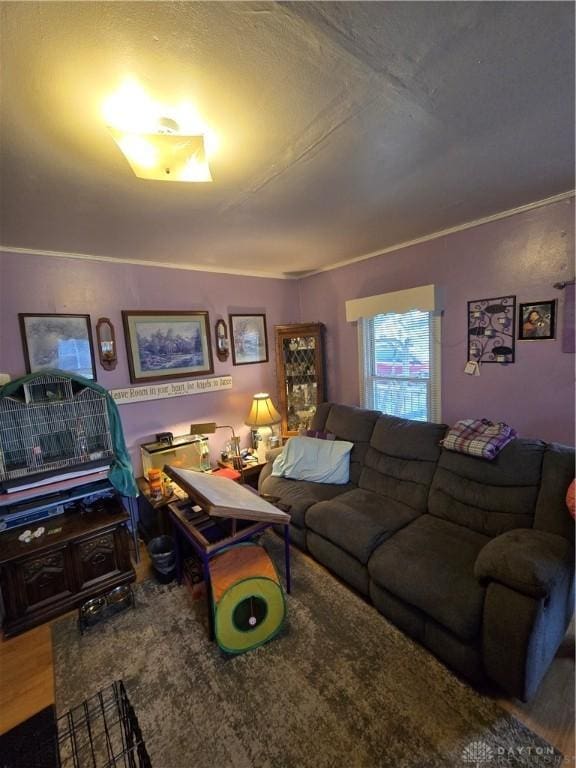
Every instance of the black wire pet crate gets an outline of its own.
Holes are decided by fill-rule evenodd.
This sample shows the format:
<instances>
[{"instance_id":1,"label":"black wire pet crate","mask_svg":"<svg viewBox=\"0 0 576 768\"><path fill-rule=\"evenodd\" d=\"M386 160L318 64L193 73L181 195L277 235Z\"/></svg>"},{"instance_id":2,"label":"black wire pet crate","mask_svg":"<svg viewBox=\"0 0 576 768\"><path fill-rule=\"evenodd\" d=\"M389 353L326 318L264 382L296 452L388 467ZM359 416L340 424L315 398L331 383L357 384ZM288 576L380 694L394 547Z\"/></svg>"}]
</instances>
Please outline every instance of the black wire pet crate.
<instances>
[{"instance_id":1,"label":"black wire pet crate","mask_svg":"<svg viewBox=\"0 0 576 768\"><path fill-rule=\"evenodd\" d=\"M57 758L55 765L59 768L152 768L137 718L122 681L116 681L58 718L56 731L39 746L39 759L38 766L46 764L40 762L47 749L47 741L56 746Z\"/></svg>"}]
</instances>

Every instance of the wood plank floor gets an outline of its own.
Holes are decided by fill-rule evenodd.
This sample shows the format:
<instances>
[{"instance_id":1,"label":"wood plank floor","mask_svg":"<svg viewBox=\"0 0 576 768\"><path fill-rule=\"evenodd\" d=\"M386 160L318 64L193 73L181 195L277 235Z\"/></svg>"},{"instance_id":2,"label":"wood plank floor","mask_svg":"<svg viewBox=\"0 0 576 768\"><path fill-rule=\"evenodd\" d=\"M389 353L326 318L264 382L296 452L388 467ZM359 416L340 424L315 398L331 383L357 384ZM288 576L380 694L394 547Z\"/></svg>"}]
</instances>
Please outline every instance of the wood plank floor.
<instances>
[{"instance_id":1,"label":"wood plank floor","mask_svg":"<svg viewBox=\"0 0 576 768\"><path fill-rule=\"evenodd\" d=\"M54 702L54 675L50 624L46 624L0 643L0 734L5 732L50 704ZM557 748L565 755L565 767L576 761L574 717L574 620L535 698L528 704L504 697L495 692L491 694L500 705ZM143 557L136 570L138 582L149 575L150 565L144 549Z\"/></svg>"},{"instance_id":2,"label":"wood plank floor","mask_svg":"<svg viewBox=\"0 0 576 768\"><path fill-rule=\"evenodd\" d=\"M0 641L0 734L6 732L21 722L54 703L54 676L51 623L49 622L17 636ZM149 557L145 546L140 547L140 562L135 565L136 581L139 582L149 577L151 568Z\"/></svg>"},{"instance_id":3,"label":"wood plank floor","mask_svg":"<svg viewBox=\"0 0 576 768\"><path fill-rule=\"evenodd\" d=\"M3 641L0 646L0 733L6 732L24 720L53 703L54 699L54 678L52 656L51 628L49 624L44 624L20 635Z\"/></svg>"}]
</instances>

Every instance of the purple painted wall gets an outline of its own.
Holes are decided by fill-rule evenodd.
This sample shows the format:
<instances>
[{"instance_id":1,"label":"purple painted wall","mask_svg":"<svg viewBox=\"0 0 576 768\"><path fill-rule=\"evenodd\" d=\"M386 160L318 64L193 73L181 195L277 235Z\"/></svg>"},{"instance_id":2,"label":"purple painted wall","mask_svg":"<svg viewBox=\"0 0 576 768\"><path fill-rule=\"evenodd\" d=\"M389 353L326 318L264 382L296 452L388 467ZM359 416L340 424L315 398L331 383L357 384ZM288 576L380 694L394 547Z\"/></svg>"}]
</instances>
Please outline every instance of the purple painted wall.
<instances>
[{"instance_id":1,"label":"purple painted wall","mask_svg":"<svg viewBox=\"0 0 576 768\"><path fill-rule=\"evenodd\" d=\"M449 423L466 416L481 416L509 422L524 436L574 443L574 356L562 352L564 293L551 288L554 282L574 277L573 200L553 205L307 278L298 282L5 253L0 253L0 370L15 377L25 373L17 314L21 312L90 313L94 331L97 318L107 315L115 325L119 356L118 368L111 373L97 367L98 381L107 388L126 387L129 383L120 309L207 309L209 313L212 334L215 321L231 312L265 312L267 316L270 363L237 367L215 360L215 374L232 374L232 390L120 406L120 413L137 472L141 466L138 446L163 429L185 434L194 420L232 424L248 443L248 430L243 423L254 392L265 390L277 397L273 325L289 322L321 320L327 328L328 395L333 400L358 405L357 325L345 322L345 300L434 283L445 288L446 301L443 323L442 385L443 419ZM463 374L466 353L466 301L515 293L518 302L559 298L557 340L517 343L515 365L483 365L480 378ZM224 430L209 440L215 457L228 436Z\"/></svg>"},{"instance_id":2,"label":"purple painted wall","mask_svg":"<svg viewBox=\"0 0 576 768\"><path fill-rule=\"evenodd\" d=\"M106 372L97 364L98 383L109 389L130 386L121 317L121 309L187 310L200 309L209 310L212 339L216 320L231 313L266 313L270 363L233 366L231 356L226 363L220 363L214 354L215 374L232 374L233 389L168 399L121 405L120 411L127 441L137 472L140 467L139 444L152 438L157 431L171 430L176 434L188 433L190 422L214 420L221 424L231 424L243 438L243 444L247 446L249 430L243 423L255 391L269 391L276 400L274 325L299 320L298 287L295 281L255 278L59 258L0 253L0 372L9 372L14 379L25 371L18 319L18 312L74 313L91 314L94 338L98 317L109 317L114 325L118 344L118 366L113 372ZM213 459L231 434L228 430L220 430L210 440Z\"/></svg>"},{"instance_id":3,"label":"purple painted wall","mask_svg":"<svg viewBox=\"0 0 576 768\"><path fill-rule=\"evenodd\" d=\"M300 281L302 321L320 320L327 325L327 376L330 400L352 404L359 403L357 331L356 323L346 323L344 301L433 283L444 288L446 297L442 325L442 419L449 424L463 417L482 417L504 421L516 427L522 436L574 444L574 356L561 352L565 292L552 288L554 282L574 278L574 203L571 199L417 245L313 276ZM482 366L480 378L463 374L466 357L466 308L468 300L509 295L517 296L517 302L559 299L556 340L516 342L516 363L506 366L491 364Z\"/></svg>"}]
</instances>

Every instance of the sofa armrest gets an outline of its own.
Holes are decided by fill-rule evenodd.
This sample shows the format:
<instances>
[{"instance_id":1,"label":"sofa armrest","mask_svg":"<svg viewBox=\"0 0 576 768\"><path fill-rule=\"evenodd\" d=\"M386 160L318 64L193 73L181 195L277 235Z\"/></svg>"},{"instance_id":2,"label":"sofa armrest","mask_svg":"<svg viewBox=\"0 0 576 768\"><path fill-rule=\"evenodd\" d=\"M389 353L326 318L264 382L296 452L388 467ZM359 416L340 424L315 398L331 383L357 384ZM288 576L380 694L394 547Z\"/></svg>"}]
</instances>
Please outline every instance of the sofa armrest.
<instances>
[{"instance_id":1,"label":"sofa armrest","mask_svg":"<svg viewBox=\"0 0 576 768\"><path fill-rule=\"evenodd\" d=\"M277 448L269 449L266 453L266 464L263 466L258 479L258 489L259 493L262 493L262 487L264 482L271 474L275 458L283 451L283 447L279 447Z\"/></svg>"},{"instance_id":2,"label":"sofa armrest","mask_svg":"<svg viewBox=\"0 0 576 768\"><path fill-rule=\"evenodd\" d=\"M532 598L548 598L556 586L564 581L573 568L573 548L569 542L561 536L543 531L531 529L515 529L496 537L483 547L476 560L474 570L476 578L483 583L495 581Z\"/></svg>"},{"instance_id":3,"label":"sofa armrest","mask_svg":"<svg viewBox=\"0 0 576 768\"><path fill-rule=\"evenodd\" d=\"M277 456L281 454L284 449L284 446L278 446L280 447L273 448L266 451L266 462L273 462Z\"/></svg>"}]
</instances>

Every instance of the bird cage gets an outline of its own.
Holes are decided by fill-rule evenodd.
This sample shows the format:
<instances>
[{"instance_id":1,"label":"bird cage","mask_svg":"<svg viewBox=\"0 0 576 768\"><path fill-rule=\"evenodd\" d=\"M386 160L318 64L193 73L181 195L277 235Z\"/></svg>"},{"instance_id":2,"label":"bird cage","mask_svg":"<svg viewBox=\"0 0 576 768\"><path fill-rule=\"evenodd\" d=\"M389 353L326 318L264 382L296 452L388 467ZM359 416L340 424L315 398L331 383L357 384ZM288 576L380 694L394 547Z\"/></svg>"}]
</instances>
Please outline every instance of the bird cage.
<instances>
[{"instance_id":1,"label":"bird cage","mask_svg":"<svg viewBox=\"0 0 576 768\"><path fill-rule=\"evenodd\" d=\"M63 375L45 374L37 377L22 386L14 395L0 398L0 481L12 480L32 474L64 470L84 464L107 459L114 456L107 409L106 396L75 382Z\"/></svg>"}]
</instances>

